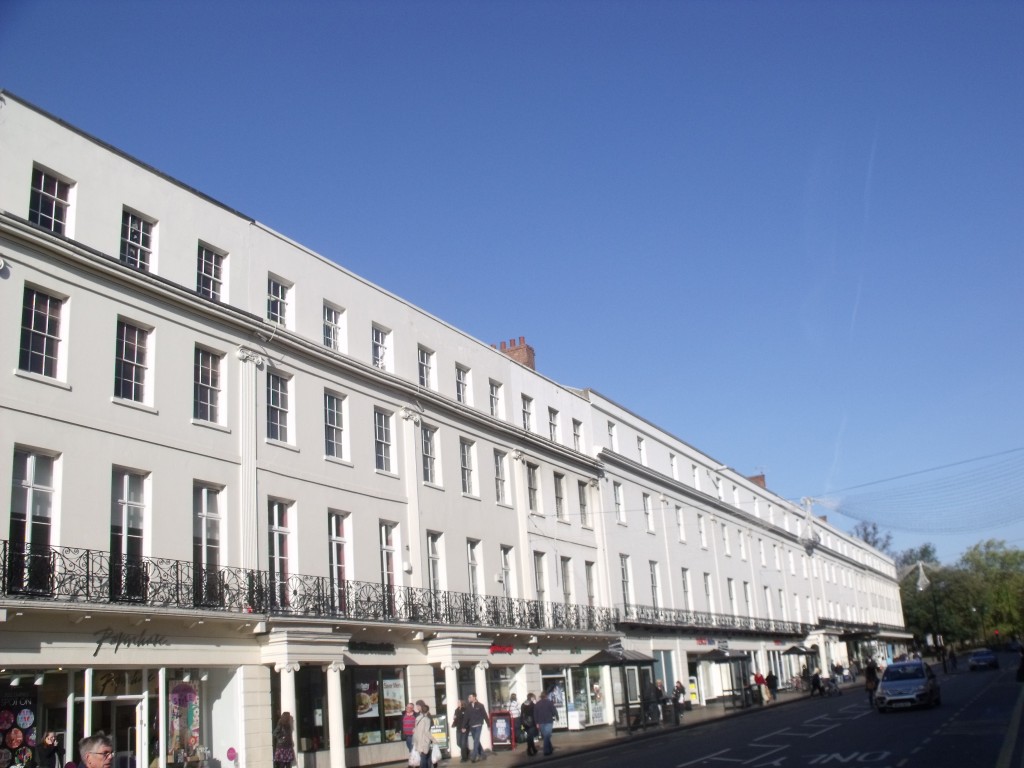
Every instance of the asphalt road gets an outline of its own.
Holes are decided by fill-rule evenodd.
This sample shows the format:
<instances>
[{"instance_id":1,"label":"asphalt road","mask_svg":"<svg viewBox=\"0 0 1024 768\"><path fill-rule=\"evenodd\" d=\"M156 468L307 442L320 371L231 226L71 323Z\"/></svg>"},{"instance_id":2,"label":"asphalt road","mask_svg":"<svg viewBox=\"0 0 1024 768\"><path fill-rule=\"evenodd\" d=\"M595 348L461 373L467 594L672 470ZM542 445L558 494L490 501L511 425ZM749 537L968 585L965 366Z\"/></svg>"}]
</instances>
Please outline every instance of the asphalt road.
<instances>
[{"instance_id":1,"label":"asphalt road","mask_svg":"<svg viewBox=\"0 0 1024 768\"><path fill-rule=\"evenodd\" d=\"M840 697L810 699L785 706L760 708L748 716L722 719L695 729L671 732L664 736L612 746L582 755L548 758L544 764L656 768L687 768L707 765L713 768L802 768L806 766L851 766L877 768L1024 768L1024 730L1020 723L1024 708L1024 686L1015 681L1016 659L1005 656L1001 670L940 674L943 705L929 709L879 713L868 705L866 695L858 689L849 689Z\"/></svg>"}]
</instances>

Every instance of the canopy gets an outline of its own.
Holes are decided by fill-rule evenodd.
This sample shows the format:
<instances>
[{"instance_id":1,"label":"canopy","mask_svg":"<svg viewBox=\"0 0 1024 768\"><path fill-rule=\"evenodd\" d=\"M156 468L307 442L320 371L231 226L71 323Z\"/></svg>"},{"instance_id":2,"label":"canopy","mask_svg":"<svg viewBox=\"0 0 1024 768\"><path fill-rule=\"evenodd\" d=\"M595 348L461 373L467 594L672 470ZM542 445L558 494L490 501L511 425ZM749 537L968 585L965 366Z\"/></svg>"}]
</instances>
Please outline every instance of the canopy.
<instances>
[{"instance_id":1,"label":"canopy","mask_svg":"<svg viewBox=\"0 0 1024 768\"><path fill-rule=\"evenodd\" d=\"M727 663L748 660L750 656L745 652L733 652L716 648L699 656L699 660L714 663Z\"/></svg>"},{"instance_id":2,"label":"canopy","mask_svg":"<svg viewBox=\"0 0 1024 768\"><path fill-rule=\"evenodd\" d=\"M592 666L605 665L617 667L635 664L653 664L655 659L639 651L627 650L606 650L601 651L581 662L579 666Z\"/></svg>"},{"instance_id":3,"label":"canopy","mask_svg":"<svg viewBox=\"0 0 1024 768\"><path fill-rule=\"evenodd\" d=\"M782 652L782 655L789 655L787 656L798 655L802 656L805 655L813 655L814 652L801 646L795 645Z\"/></svg>"}]
</instances>

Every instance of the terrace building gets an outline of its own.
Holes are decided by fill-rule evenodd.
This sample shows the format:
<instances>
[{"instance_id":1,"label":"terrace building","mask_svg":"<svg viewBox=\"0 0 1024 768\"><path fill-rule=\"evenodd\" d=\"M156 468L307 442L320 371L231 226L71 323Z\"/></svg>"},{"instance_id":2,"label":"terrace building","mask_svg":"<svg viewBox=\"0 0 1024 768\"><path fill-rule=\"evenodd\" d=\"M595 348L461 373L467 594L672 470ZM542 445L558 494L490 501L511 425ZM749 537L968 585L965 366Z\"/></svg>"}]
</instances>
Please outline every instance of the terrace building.
<instances>
[{"instance_id":1,"label":"terrace building","mask_svg":"<svg viewBox=\"0 0 1024 768\"><path fill-rule=\"evenodd\" d=\"M597 392L566 387L537 372L527 340L485 344L267 227L62 122L8 92L0 108L0 371L0 483L10 488L10 506L0 518L0 708L24 713L23 733L58 730L69 743L100 728L113 734L120 768L145 765L270 766L272 723L283 710L295 714L299 765L337 768L405 759L400 720L405 702L421 698L445 715L470 691L492 708L542 688L555 691L562 728L605 726L621 717L614 704L639 700L647 677L684 681L697 706L741 688L736 666L701 661L706 652L724 647L788 681L802 661L781 654L792 645L817 646L821 663L892 652L906 638L893 560L767 490L763 478L746 478ZM654 659L617 674L586 659L617 644Z\"/></svg>"}]
</instances>

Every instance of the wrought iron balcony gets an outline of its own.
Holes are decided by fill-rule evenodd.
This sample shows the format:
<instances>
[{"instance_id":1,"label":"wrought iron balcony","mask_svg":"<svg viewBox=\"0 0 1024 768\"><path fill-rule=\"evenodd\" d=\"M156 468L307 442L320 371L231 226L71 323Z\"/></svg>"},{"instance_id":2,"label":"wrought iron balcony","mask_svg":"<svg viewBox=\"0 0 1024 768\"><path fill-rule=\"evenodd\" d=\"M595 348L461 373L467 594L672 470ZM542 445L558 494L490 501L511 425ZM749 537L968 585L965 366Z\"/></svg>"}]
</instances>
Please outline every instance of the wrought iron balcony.
<instances>
[{"instance_id":1,"label":"wrought iron balcony","mask_svg":"<svg viewBox=\"0 0 1024 768\"><path fill-rule=\"evenodd\" d=\"M805 637L812 627L806 624L763 618L736 616L705 612L671 609L640 605L629 604L618 607L617 611L620 624L654 627L675 628L721 634L726 632L732 634L744 633L766 635Z\"/></svg>"},{"instance_id":2,"label":"wrought iron balcony","mask_svg":"<svg viewBox=\"0 0 1024 768\"><path fill-rule=\"evenodd\" d=\"M222 566L206 567L188 561L122 555L99 550L18 544L3 540L0 552L0 595L9 598L67 603L110 604L131 604L155 608L180 609L277 616L302 616L363 622L404 623L412 625L600 633L614 632L617 619L614 609L447 591L355 581L337 582L328 577L293 574L283 578L271 572Z\"/></svg>"}]
</instances>

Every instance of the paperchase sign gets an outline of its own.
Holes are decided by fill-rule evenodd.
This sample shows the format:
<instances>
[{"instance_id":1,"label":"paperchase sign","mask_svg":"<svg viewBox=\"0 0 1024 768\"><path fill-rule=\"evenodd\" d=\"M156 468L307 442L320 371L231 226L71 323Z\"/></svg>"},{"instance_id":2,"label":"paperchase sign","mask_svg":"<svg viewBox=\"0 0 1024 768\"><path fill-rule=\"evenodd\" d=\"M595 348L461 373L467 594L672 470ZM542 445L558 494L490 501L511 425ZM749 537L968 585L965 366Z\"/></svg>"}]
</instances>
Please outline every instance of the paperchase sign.
<instances>
[{"instance_id":1,"label":"paperchase sign","mask_svg":"<svg viewBox=\"0 0 1024 768\"><path fill-rule=\"evenodd\" d=\"M108 628L96 631L92 634L96 639L96 647L92 657L96 657L105 646L109 647L115 654L123 648L134 648L171 646L170 640L164 635L157 633L149 633L145 630L138 632L132 632L118 631L109 626Z\"/></svg>"}]
</instances>

